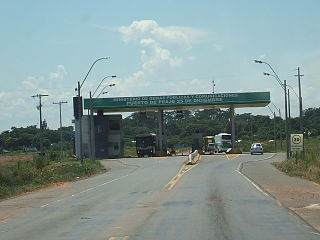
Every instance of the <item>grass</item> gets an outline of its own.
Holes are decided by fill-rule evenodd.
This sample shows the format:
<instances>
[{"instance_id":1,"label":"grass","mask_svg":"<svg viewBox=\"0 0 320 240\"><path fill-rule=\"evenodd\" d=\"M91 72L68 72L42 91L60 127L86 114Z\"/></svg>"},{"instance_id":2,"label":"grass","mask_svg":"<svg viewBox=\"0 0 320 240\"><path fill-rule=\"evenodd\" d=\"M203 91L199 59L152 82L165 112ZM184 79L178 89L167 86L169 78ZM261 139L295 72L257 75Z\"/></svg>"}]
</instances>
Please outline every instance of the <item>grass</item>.
<instances>
[{"instance_id":1,"label":"grass","mask_svg":"<svg viewBox=\"0 0 320 240\"><path fill-rule=\"evenodd\" d=\"M77 162L50 162L46 159L40 157L31 162L18 162L14 164L8 164L0 165L0 199L4 199L12 196L31 191L48 186L54 183L65 182L69 182L96 174L105 170L100 162L92 163L88 161L84 161L83 163Z\"/></svg>"},{"instance_id":2,"label":"grass","mask_svg":"<svg viewBox=\"0 0 320 240\"><path fill-rule=\"evenodd\" d=\"M286 173L290 176L295 176L310 180L315 182L320 183L320 148L319 150L320 144L320 137L315 137L313 138L305 139L305 150L304 154L298 154L293 156L289 159L278 163L273 164L280 170Z\"/></svg>"}]
</instances>

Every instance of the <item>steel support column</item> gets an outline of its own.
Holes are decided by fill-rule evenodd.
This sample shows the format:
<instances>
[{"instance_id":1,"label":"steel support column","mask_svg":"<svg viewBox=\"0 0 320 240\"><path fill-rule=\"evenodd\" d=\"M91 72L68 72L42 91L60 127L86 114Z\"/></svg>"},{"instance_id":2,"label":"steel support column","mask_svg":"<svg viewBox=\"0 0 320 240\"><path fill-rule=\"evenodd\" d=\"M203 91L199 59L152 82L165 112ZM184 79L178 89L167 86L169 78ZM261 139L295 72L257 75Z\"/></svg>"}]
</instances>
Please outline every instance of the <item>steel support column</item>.
<instances>
[{"instance_id":1,"label":"steel support column","mask_svg":"<svg viewBox=\"0 0 320 240\"><path fill-rule=\"evenodd\" d=\"M231 130L231 138L232 148L236 147L235 146L235 128L234 113L234 107L232 104L230 107L230 114Z\"/></svg>"},{"instance_id":2,"label":"steel support column","mask_svg":"<svg viewBox=\"0 0 320 240\"><path fill-rule=\"evenodd\" d=\"M164 143L163 145L164 137L164 123L163 110L159 110L158 113L158 148L157 150L159 151L160 155L163 155L164 149Z\"/></svg>"}]
</instances>

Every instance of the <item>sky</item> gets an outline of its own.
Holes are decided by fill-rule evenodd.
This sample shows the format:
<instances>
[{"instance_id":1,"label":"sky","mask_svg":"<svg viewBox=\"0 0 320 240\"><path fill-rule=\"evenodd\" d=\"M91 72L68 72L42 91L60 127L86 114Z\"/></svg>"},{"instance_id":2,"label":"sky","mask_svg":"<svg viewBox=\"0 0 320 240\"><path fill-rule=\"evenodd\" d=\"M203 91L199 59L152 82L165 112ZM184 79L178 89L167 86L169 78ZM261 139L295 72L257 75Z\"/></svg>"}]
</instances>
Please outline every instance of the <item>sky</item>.
<instances>
[{"instance_id":1,"label":"sky","mask_svg":"<svg viewBox=\"0 0 320 240\"><path fill-rule=\"evenodd\" d=\"M95 60L102 57L110 56L110 60L103 60L96 63L82 87L82 97L89 98L89 91L94 91L105 76L116 75L115 79L107 78L103 84L116 83L114 87L106 87L107 93L102 97L211 93L213 79L216 93L261 91L270 91L272 103L284 113L284 95L280 85L272 76L264 76L263 72L271 72L267 65L254 63L255 58L267 62L272 66L281 80L285 80L298 94L297 67L303 75L301 81L303 108L319 107L320 69L320 0L286 0L278 1L230 0L226 1L208 0L164 0L160 1L144 0L128 1L90 0L47 1L41 0L0 0L1 7L0 22L0 74L0 132L16 127L39 126L38 98L30 97L37 94L45 94L50 95L42 98L43 116L50 129L57 129L59 125L59 107L52 102L67 101L62 107L62 126L71 126L73 117L72 97L76 95L75 89L78 81L82 81ZM236 113L250 112L254 114L271 115L271 110L266 107L237 109ZM291 116L298 117L298 98L291 91ZM272 111L278 110L271 104Z\"/></svg>"}]
</instances>

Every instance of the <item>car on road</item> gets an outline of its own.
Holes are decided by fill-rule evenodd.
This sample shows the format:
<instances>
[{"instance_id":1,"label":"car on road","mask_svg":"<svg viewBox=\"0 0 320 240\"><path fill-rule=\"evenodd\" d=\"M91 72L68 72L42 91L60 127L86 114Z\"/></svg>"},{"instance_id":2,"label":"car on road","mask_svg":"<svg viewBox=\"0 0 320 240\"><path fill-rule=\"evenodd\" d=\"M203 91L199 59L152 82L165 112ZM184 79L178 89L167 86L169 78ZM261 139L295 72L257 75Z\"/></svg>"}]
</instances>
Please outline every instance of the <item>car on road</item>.
<instances>
[{"instance_id":1,"label":"car on road","mask_svg":"<svg viewBox=\"0 0 320 240\"><path fill-rule=\"evenodd\" d=\"M263 145L260 143L253 143L251 146L251 155L257 153L263 154Z\"/></svg>"}]
</instances>

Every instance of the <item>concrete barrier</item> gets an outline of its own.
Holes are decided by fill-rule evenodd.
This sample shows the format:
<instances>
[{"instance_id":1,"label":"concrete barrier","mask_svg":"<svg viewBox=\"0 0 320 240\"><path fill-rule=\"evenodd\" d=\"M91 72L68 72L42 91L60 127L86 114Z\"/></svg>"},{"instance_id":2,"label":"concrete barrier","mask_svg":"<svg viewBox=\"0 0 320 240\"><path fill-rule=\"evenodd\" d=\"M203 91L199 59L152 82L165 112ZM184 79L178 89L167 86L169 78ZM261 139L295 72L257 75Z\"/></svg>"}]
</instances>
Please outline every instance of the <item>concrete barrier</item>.
<instances>
[{"instance_id":1,"label":"concrete barrier","mask_svg":"<svg viewBox=\"0 0 320 240\"><path fill-rule=\"evenodd\" d=\"M200 157L200 155L198 151L199 150L195 150L193 153L189 154L188 158L185 162L185 164L190 165L196 164Z\"/></svg>"},{"instance_id":2,"label":"concrete barrier","mask_svg":"<svg viewBox=\"0 0 320 240\"><path fill-rule=\"evenodd\" d=\"M240 148L229 148L226 152L226 154L242 154L242 150L241 152Z\"/></svg>"}]
</instances>

